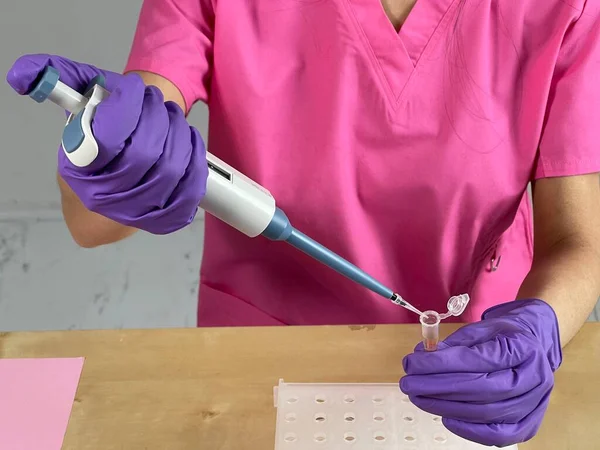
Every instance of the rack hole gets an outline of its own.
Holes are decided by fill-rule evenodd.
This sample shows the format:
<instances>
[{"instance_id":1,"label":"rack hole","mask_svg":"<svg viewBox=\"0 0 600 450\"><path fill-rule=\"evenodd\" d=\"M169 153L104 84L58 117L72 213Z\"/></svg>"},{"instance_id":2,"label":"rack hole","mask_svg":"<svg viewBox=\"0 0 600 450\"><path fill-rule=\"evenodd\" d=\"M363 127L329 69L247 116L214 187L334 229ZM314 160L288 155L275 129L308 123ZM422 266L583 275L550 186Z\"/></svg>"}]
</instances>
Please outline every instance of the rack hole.
<instances>
[{"instance_id":1,"label":"rack hole","mask_svg":"<svg viewBox=\"0 0 600 450\"><path fill-rule=\"evenodd\" d=\"M348 404L354 403L356 401L355 397L351 394L346 394L344 397L344 402Z\"/></svg>"},{"instance_id":2,"label":"rack hole","mask_svg":"<svg viewBox=\"0 0 600 450\"><path fill-rule=\"evenodd\" d=\"M413 423L415 419L413 415L408 413L405 413L403 416L403 420L408 423Z\"/></svg>"},{"instance_id":3,"label":"rack hole","mask_svg":"<svg viewBox=\"0 0 600 450\"><path fill-rule=\"evenodd\" d=\"M356 419L356 417L354 413L346 413L344 416L344 420L347 422L354 422Z\"/></svg>"},{"instance_id":4,"label":"rack hole","mask_svg":"<svg viewBox=\"0 0 600 450\"><path fill-rule=\"evenodd\" d=\"M315 402L319 404L323 404L327 401L326 400L325 396L321 395L317 395L315 398Z\"/></svg>"},{"instance_id":5,"label":"rack hole","mask_svg":"<svg viewBox=\"0 0 600 450\"><path fill-rule=\"evenodd\" d=\"M375 412L373 416L373 420L377 422L383 422L385 419L385 414L381 412Z\"/></svg>"},{"instance_id":6,"label":"rack hole","mask_svg":"<svg viewBox=\"0 0 600 450\"><path fill-rule=\"evenodd\" d=\"M373 436L374 440L378 442L382 442L386 440L386 437L384 433L382 432L376 432Z\"/></svg>"},{"instance_id":7,"label":"rack hole","mask_svg":"<svg viewBox=\"0 0 600 450\"><path fill-rule=\"evenodd\" d=\"M444 443L447 441L447 437L446 435L441 433L438 433L434 435L434 440L438 443Z\"/></svg>"},{"instance_id":8,"label":"rack hole","mask_svg":"<svg viewBox=\"0 0 600 450\"><path fill-rule=\"evenodd\" d=\"M285 415L285 418L286 422L295 422L297 418L296 414L294 413L289 413Z\"/></svg>"},{"instance_id":9,"label":"rack hole","mask_svg":"<svg viewBox=\"0 0 600 450\"><path fill-rule=\"evenodd\" d=\"M383 404L384 400L382 396L378 395L376 395L372 397L373 403L378 404L378 405Z\"/></svg>"},{"instance_id":10,"label":"rack hole","mask_svg":"<svg viewBox=\"0 0 600 450\"><path fill-rule=\"evenodd\" d=\"M318 433L314 435L314 440L319 443L322 443L326 442L327 438L327 436L323 433Z\"/></svg>"},{"instance_id":11,"label":"rack hole","mask_svg":"<svg viewBox=\"0 0 600 450\"><path fill-rule=\"evenodd\" d=\"M297 436L293 433L289 433L285 435L284 440L289 443L295 442L297 440Z\"/></svg>"},{"instance_id":12,"label":"rack hole","mask_svg":"<svg viewBox=\"0 0 600 450\"><path fill-rule=\"evenodd\" d=\"M437 416L435 417L433 417L433 421L438 423L441 422L441 418Z\"/></svg>"},{"instance_id":13,"label":"rack hole","mask_svg":"<svg viewBox=\"0 0 600 450\"><path fill-rule=\"evenodd\" d=\"M406 442L410 442L414 443L416 440L416 435L412 433L406 433L405 432L404 439Z\"/></svg>"},{"instance_id":14,"label":"rack hole","mask_svg":"<svg viewBox=\"0 0 600 450\"><path fill-rule=\"evenodd\" d=\"M287 401L289 404L293 404L297 402L298 402L298 397L291 397L287 399Z\"/></svg>"},{"instance_id":15,"label":"rack hole","mask_svg":"<svg viewBox=\"0 0 600 450\"><path fill-rule=\"evenodd\" d=\"M408 397L409 396L403 395L401 399L401 402L404 403L409 403L410 401Z\"/></svg>"},{"instance_id":16,"label":"rack hole","mask_svg":"<svg viewBox=\"0 0 600 450\"><path fill-rule=\"evenodd\" d=\"M326 421L326 414L324 413L316 413L314 417L315 422L322 423Z\"/></svg>"},{"instance_id":17,"label":"rack hole","mask_svg":"<svg viewBox=\"0 0 600 450\"><path fill-rule=\"evenodd\" d=\"M350 443L354 443L356 440L357 439L355 434L351 432L348 432L344 434L344 438L345 442Z\"/></svg>"}]
</instances>

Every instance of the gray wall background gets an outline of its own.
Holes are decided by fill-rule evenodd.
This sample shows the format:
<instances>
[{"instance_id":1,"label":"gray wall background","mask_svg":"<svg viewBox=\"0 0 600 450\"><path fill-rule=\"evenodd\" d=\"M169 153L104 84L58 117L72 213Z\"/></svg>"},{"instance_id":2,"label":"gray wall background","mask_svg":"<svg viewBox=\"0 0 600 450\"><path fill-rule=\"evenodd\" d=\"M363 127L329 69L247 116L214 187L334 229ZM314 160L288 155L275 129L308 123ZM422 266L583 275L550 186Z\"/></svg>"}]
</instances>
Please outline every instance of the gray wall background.
<instances>
[{"instance_id":1,"label":"gray wall background","mask_svg":"<svg viewBox=\"0 0 600 450\"><path fill-rule=\"evenodd\" d=\"M64 124L64 115L53 105L37 105L32 100L16 95L4 80L7 72L15 59L26 53L43 53L58 54L78 61L91 63L99 67L119 72L124 68L142 0L107 0L102 3L87 1L54 0L50 2L41 2L37 0L20 0L16 2L2 2L0 6L0 71L2 78L0 85L0 135L4 136L0 178L0 211L26 210L31 211L40 209L57 211L59 206L55 180L56 152ZM207 119L206 109L195 108L190 117L191 122L205 135Z\"/></svg>"},{"instance_id":2,"label":"gray wall background","mask_svg":"<svg viewBox=\"0 0 600 450\"><path fill-rule=\"evenodd\" d=\"M64 121L64 114L51 104L36 105L32 100L16 95L4 81L5 75L16 58L25 53L43 53L58 54L114 71L123 71L142 0L91 2L20 0L0 3L0 134L1 138L0 161L0 330L34 330L96 328L194 326L195 320L198 275L203 239L203 216L185 230L166 237L157 237L142 233L122 243L94 250L79 249L72 241L61 218L58 189L55 182L57 149ZM206 136L207 114L206 108L196 107L190 116L190 121Z\"/></svg>"},{"instance_id":3,"label":"gray wall background","mask_svg":"<svg viewBox=\"0 0 600 450\"><path fill-rule=\"evenodd\" d=\"M203 237L203 216L187 229L166 237L157 237L141 233L122 243L95 250L80 249L71 240L61 218L58 191L55 180L56 154L65 116L52 105L38 105L29 99L18 97L3 80L0 84L0 228L0 330L34 330L96 328L193 326L195 322L197 284ZM54 53L111 70L121 71L125 63L142 0L91 2L20 0L0 4L0 70L3 79L14 60L24 53ZM206 136L207 110L196 106L189 119Z\"/></svg>"}]
</instances>

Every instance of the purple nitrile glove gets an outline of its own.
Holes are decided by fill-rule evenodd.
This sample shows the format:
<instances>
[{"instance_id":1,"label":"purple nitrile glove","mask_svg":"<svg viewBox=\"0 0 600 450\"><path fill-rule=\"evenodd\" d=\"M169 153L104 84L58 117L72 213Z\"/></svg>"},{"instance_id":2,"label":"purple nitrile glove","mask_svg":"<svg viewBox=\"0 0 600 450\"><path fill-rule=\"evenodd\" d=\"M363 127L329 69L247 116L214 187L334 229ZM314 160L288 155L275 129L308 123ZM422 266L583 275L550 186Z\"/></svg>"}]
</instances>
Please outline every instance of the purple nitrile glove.
<instances>
[{"instance_id":1,"label":"purple nitrile glove","mask_svg":"<svg viewBox=\"0 0 600 450\"><path fill-rule=\"evenodd\" d=\"M400 388L416 406L427 412L441 416L444 425L452 432L466 439L486 445L505 446L529 440L537 433L548 405L550 393L554 384L554 373L561 364L562 356L557 318L552 307L537 298L510 302L493 307L483 313L482 321L464 326L439 344L439 351L426 353L420 343L415 352L405 357L403 363L406 374L400 381Z\"/></svg>"},{"instance_id":2,"label":"purple nitrile glove","mask_svg":"<svg viewBox=\"0 0 600 450\"><path fill-rule=\"evenodd\" d=\"M37 79L48 65L59 70L61 81L81 93L97 74L105 77L105 88L112 94L97 106L91 129L99 146L99 156L88 168L78 168L69 161L63 150L59 149L58 172L87 208L117 222L156 234L167 234L182 228L190 223L196 215L198 205L205 195L208 172L205 147L199 132L188 124L183 111L175 102L165 102L160 90L152 86L146 86L137 74L124 75L103 70L58 56L39 54L22 56L14 63L7 76L8 83L20 94L28 94L35 86Z\"/></svg>"}]
</instances>

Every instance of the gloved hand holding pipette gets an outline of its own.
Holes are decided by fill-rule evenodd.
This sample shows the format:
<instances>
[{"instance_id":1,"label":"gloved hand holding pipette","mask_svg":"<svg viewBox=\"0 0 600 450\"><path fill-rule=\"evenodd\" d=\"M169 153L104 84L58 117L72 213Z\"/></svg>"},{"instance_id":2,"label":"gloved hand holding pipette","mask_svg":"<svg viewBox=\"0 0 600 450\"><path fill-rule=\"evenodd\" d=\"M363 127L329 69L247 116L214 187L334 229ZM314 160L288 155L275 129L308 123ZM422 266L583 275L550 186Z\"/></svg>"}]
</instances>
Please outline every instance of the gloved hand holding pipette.
<instances>
[{"instance_id":1,"label":"gloved hand holding pipette","mask_svg":"<svg viewBox=\"0 0 600 450\"><path fill-rule=\"evenodd\" d=\"M45 55L28 55L17 60L7 76L8 83L20 94L28 94L47 66L58 68L62 82L79 92L84 92L89 83L97 76L103 76L106 89L112 92L110 97L97 106L91 127L98 145L98 156L89 167L75 167L61 148L58 153L58 172L87 208L119 223L157 234L166 234L182 228L191 222L196 214L198 205L204 196L208 171L204 143L198 131L187 123L184 112L173 102L164 102L162 93L157 88L145 85L137 74L123 75L75 62L62 57Z\"/></svg>"},{"instance_id":2,"label":"gloved hand holding pipette","mask_svg":"<svg viewBox=\"0 0 600 450\"><path fill-rule=\"evenodd\" d=\"M8 81L17 92L28 95L39 103L49 100L70 112L63 134L59 162L59 173L87 208L121 224L160 234L172 233L190 223L199 207L250 237L263 236L275 241L284 241L361 285L418 315L423 314L391 289L359 268L293 227L284 212L278 208L270 192L252 180L206 151L198 131L187 124L182 107L173 102L166 102L158 88L147 86L138 75L120 75L56 56L42 55L29 55L18 59L9 72ZM66 69L68 82L64 83L58 66ZM83 96L68 83L75 87L87 83Z\"/></svg>"}]
</instances>

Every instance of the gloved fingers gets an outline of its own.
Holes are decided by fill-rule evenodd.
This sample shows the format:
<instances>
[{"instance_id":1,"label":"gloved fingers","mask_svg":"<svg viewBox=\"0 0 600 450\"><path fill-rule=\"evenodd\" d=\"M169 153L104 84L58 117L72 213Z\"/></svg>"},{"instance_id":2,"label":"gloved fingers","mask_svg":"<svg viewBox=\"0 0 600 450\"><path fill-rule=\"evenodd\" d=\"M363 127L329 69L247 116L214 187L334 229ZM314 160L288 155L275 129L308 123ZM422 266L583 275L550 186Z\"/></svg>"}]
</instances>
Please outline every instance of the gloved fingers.
<instances>
[{"instance_id":1,"label":"gloved fingers","mask_svg":"<svg viewBox=\"0 0 600 450\"><path fill-rule=\"evenodd\" d=\"M132 177L130 170L135 163L135 156L136 150L128 151L127 158L123 160L125 146L131 143L131 135L139 124L146 98L145 93L145 87L140 77L136 75L123 77L111 95L98 106L91 124L91 128L98 147L98 154L95 160L87 167L77 167L70 162L61 147L59 154L59 172L65 179L77 180L85 183L89 188L90 182L89 176L93 174L96 185L107 182L114 186L127 181L134 181L129 186L135 185L144 174ZM109 163L121 164L120 168L116 167L111 171L104 170ZM143 156L153 152L144 145L141 150L137 150ZM124 190L126 186L120 186L116 190ZM105 189L102 193L111 193ZM168 127L168 122L163 127Z\"/></svg>"},{"instance_id":2,"label":"gloved fingers","mask_svg":"<svg viewBox=\"0 0 600 450\"><path fill-rule=\"evenodd\" d=\"M96 211L124 225L132 226L154 234L167 234L178 230L191 223L197 212L198 206L206 191L206 182L208 171L204 144L197 130L191 128L191 145L192 149L190 161L181 179L177 181L174 189L165 204L161 206L154 202L151 206L146 203L140 204L139 198L145 198L149 194L156 195L156 189L160 189L161 184L155 183L143 183L129 191L100 197L94 204ZM124 211L116 214L111 211Z\"/></svg>"},{"instance_id":3,"label":"gloved fingers","mask_svg":"<svg viewBox=\"0 0 600 450\"><path fill-rule=\"evenodd\" d=\"M414 347L413 352L425 352L424 342L422 341L421 341Z\"/></svg>"},{"instance_id":4,"label":"gloved fingers","mask_svg":"<svg viewBox=\"0 0 600 450\"><path fill-rule=\"evenodd\" d=\"M106 167L106 174L98 177L104 184L111 183L111 192L105 199L98 198L99 202L118 200L129 197L134 204L135 198L144 197L152 201L143 205L132 205L129 210L131 214L140 217L154 211L162 210L188 168L192 151L191 130L180 108L166 105L158 88L147 87L143 110L137 129L133 132L129 144L117 158Z\"/></svg>"},{"instance_id":5,"label":"gloved fingers","mask_svg":"<svg viewBox=\"0 0 600 450\"><path fill-rule=\"evenodd\" d=\"M552 390L553 383L542 383L520 395L509 397L496 401L488 398L485 392L481 392L480 398L470 402L441 399L430 397L408 395L413 404L423 410L433 414L452 419L475 423L516 423L522 420L548 396Z\"/></svg>"},{"instance_id":6,"label":"gloved fingers","mask_svg":"<svg viewBox=\"0 0 600 450\"><path fill-rule=\"evenodd\" d=\"M158 88L145 86L140 77L136 75L125 77L106 101L98 106L104 108L97 113L93 126L95 135L99 143L99 151L98 162L106 165L91 177L81 176L82 180L88 183L88 197L86 205L90 210L101 213L106 209L126 211L131 218L140 217L155 208L161 208L178 181L170 179L161 172L161 161L165 159L165 149L168 133L184 131L179 137L181 146L189 145L189 130L171 130L172 124L164 103L162 94ZM136 201L142 196L151 201L142 202Z\"/></svg>"},{"instance_id":7,"label":"gloved fingers","mask_svg":"<svg viewBox=\"0 0 600 450\"><path fill-rule=\"evenodd\" d=\"M92 179L83 177L77 182L87 184L88 197L82 200L87 208L112 219L124 225L133 226L155 234L166 234L182 228L190 223L196 215L198 206L206 191L206 180L208 173L204 143L197 130L189 126L181 110L176 104L167 102L161 106L170 125L163 138L164 142L150 145L147 153L151 155L151 148L162 148L157 161L153 164L153 159L145 159L143 165L136 160L127 165L127 153L134 149L137 133L147 138L141 143L148 143L149 134L143 133L140 125L135 132L130 145L108 165L105 171ZM148 129L146 133L162 133L157 125L155 130ZM92 184L101 188L102 192L97 189L89 189ZM138 148L137 154L146 148ZM148 201L140 202L139 198L144 198Z\"/></svg>"},{"instance_id":8,"label":"gloved fingers","mask_svg":"<svg viewBox=\"0 0 600 450\"><path fill-rule=\"evenodd\" d=\"M208 168L205 145L198 130L188 125L191 135L191 152L189 162L184 174L164 207L181 210L190 210L199 205L206 193L208 174ZM189 197L182 195L185 192L190 193ZM194 216L196 210L194 209Z\"/></svg>"},{"instance_id":9,"label":"gloved fingers","mask_svg":"<svg viewBox=\"0 0 600 450\"><path fill-rule=\"evenodd\" d=\"M169 124L169 126L164 137L160 138L164 140L162 153L157 161L147 172L144 178L144 183L152 184L153 180L169 180L168 186L163 182L163 187L162 192L157 193L157 203L161 208L165 206L168 200L184 175L190 164L193 150L192 135L191 129L182 110L173 102L162 103L162 108Z\"/></svg>"},{"instance_id":10,"label":"gloved fingers","mask_svg":"<svg viewBox=\"0 0 600 450\"><path fill-rule=\"evenodd\" d=\"M9 70L6 77L7 81L16 92L23 95L28 94L35 86L41 74L47 66L55 67L60 73L61 80L77 91L82 93L92 79L98 75L104 75L107 89L112 90L114 82L116 78L113 73L99 69L91 65L76 62L56 55L42 54L28 54L20 57L15 61Z\"/></svg>"},{"instance_id":11,"label":"gloved fingers","mask_svg":"<svg viewBox=\"0 0 600 450\"><path fill-rule=\"evenodd\" d=\"M208 175L208 170L205 147L199 132L191 127L191 146L192 150L190 160L183 176L162 208L151 211L140 222L144 230L156 234L167 234L178 230L192 222L198 211L198 206L206 192L206 183Z\"/></svg>"},{"instance_id":12,"label":"gloved fingers","mask_svg":"<svg viewBox=\"0 0 600 450\"><path fill-rule=\"evenodd\" d=\"M500 334L511 335L524 332L523 328L520 324L516 323L512 320L504 318L497 318L488 320L471 323L460 328L448 336L443 342L450 347L459 346L466 346L470 347L485 343L493 337Z\"/></svg>"},{"instance_id":13,"label":"gloved fingers","mask_svg":"<svg viewBox=\"0 0 600 450\"><path fill-rule=\"evenodd\" d=\"M406 375L417 375L453 373L488 373L519 366L531 356L533 349L537 350L540 345L524 333L518 336L509 336L502 334L487 336L485 341L469 346L468 342L464 345L444 348L440 346L436 352L416 352L405 356L403 360L403 367ZM444 347L448 345L446 340Z\"/></svg>"},{"instance_id":14,"label":"gloved fingers","mask_svg":"<svg viewBox=\"0 0 600 450\"><path fill-rule=\"evenodd\" d=\"M527 441L535 436L541 424L547 408L549 400L548 394L542 400L531 412L519 421L514 423L477 423L442 417L442 422L447 429L453 433L465 439L485 445L503 447L516 444Z\"/></svg>"},{"instance_id":15,"label":"gloved fingers","mask_svg":"<svg viewBox=\"0 0 600 450\"><path fill-rule=\"evenodd\" d=\"M496 402L523 395L542 384L552 384L552 376L546 363L540 358L534 358L515 368L505 369L490 373L456 373L421 375L411 375L403 377L400 382L400 388L406 395L460 402Z\"/></svg>"},{"instance_id":16,"label":"gloved fingers","mask_svg":"<svg viewBox=\"0 0 600 450\"><path fill-rule=\"evenodd\" d=\"M147 145L148 136L153 137L166 134L168 123L165 113L161 115L162 105L162 95L159 99L154 95L148 95L146 86L140 76L136 74L131 74L122 77L109 97L100 103L97 107L91 124L93 133L99 148L99 155L87 172L97 172L114 161L112 175L120 177L119 170L124 170L128 171L127 177L138 182L142 175L136 176L129 172L134 167L145 166L145 171L158 159L159 155L153 154L152 150L157 146ZM138 138L134 141L135 135L142 136L140 140L144 141L144 149L137 145ZM114 160L118 155L122 156L118 161ZM159 150L163 145L158 145Z\"/></svg>"}]
</instances>

